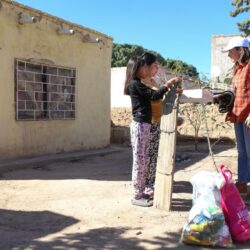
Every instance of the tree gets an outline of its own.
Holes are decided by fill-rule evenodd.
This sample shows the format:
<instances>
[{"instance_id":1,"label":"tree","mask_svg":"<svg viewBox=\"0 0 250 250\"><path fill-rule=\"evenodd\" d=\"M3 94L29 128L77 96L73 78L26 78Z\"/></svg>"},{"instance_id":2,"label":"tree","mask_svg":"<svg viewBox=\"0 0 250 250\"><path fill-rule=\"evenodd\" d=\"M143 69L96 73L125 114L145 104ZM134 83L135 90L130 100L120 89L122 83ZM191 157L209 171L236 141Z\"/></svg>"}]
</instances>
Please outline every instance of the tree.
<instances>
[{"instance_id":1,"label":"tree","mask_svg":"<svg viewBox=\"0 0 250 250\"><path fill-rule=\"evenodd\" d=\"M182 75L188 75L189 77L193 77L197 79L199 75L196 68L194 66L190 65L187 64L179 60L165 59L158 53L157 52L145 49L141 46L137 45L125 44L118 44L114 43L113 45L112 56L112 67L125 67L130 57L135 56L141 55L144 51L150 52L156 55L160 64L167 67L172 70L176 73Z\"/></svg>"},{"instance_id":2,"label":"tree","mask_svg":"<svg viewBox=\"0 0 250 250\"><path fill-rule=\"evenodd\" d=\"M199 73L198 73L196 68L192 65L188 65L188 64L180 60L176 60L170 59L169 58L164 61L166 61L165 63L166 67L172 70L176 73L182 75L186 75L190 77L197 78L198 78Z\"/></svg>"},{"instance_id":3,"label":"tree","mask_svg":"<svg viewBox=\"0 0 250 250\"><path fill-rule=\"evenodd\" d=\"M242 13L247 12L250 10L250 0L234 0L230 3L237 8L229 14L233 17L239 16L237 15ZM245 21L238 23L237 23L239 31L243 32L246 36L249 36L250 34L250 19L246 19Z\"/></svg>"},{"instance_id":4,"label":"tree","mask_svg":"<svg viewBox=\"0 0 250 250\"><path fill-rule=\"evenodd\" d=\"M137 45L123 44L118 44L114 43L113 45L112 56L112 67L122 67L126 66L128 61L130 57L142 55L143 52L147 51L152 53L156 55L158 59L161 64L165 65L165 61L163 57L158 53L154 51L152 51L145 49L141 46Z\"/></svg>"},{"instance_id":5,"label":"tree","mask_svg":"<svg viewBox=\"0 0 250 250\"><path fill-rule=\"evenodd\" d=\"M130 57L135 55L139 55L143 53L144 51L143 47L137 45L123 44L122 45L114 43L113 45L112 56L112 67L122 67L126 66Z\"/></svg>"}]
</instances>

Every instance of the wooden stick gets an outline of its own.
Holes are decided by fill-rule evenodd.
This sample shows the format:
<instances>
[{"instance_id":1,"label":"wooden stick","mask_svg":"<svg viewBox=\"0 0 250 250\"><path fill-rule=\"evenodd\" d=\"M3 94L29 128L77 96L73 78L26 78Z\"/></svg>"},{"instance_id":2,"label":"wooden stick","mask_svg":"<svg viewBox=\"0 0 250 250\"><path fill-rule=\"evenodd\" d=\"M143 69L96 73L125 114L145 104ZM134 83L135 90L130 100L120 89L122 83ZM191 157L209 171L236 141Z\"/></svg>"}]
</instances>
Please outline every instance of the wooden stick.
<instances>
[{"instance_id":1,"label":"wooden stick","mask_svg":"<svg viewBox=\"0 0 250 250\"><path fill-rule=\"evenodd\" d=\"M175 164L176 142L177 122L177 118L179 102L178 103L179 96L176 92L176 85L165 95L163 102L163 114L161 118L161 130L157 162L156 177L154 199L154 207L158 208L163 210L170 211L172 199L172 191L174 170Z\"/></svg>"}]
</instances>

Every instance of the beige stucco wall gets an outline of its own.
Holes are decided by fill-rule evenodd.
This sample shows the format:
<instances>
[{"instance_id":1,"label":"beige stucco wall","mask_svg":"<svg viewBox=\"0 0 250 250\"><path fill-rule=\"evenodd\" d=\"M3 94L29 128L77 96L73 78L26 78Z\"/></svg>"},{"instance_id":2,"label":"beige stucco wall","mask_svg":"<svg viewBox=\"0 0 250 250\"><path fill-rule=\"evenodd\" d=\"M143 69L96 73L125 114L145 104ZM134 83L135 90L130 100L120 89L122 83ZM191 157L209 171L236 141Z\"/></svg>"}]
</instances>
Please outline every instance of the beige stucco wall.
<instances>
[{"instance_id":1,"label":"beige stucco wall","mask_svg":"<svg viewBox=\"0 0 250 250\"><path fill-rule=\"evenodd\" d=\"M0 159L6 158L37 155L103 147L109 144L110 140L110 67L111 61L112 39L102 34L85 28L48 15L4 0L0 12L0 56L1 60L0 69L0 115L1 119L0 142ZM14 62L15 58L22 59L31 59L35 62L41 62L52 63L57 66L70 67L76 68L77 73L76 84L77 88L76 111L76 120L31 121L16 121L15 116L15 93L14 70ZM40 22L29 24L18 24L18 16L20 12L29 13L40 18ZM86 43L82 42L81 33L83 31L102 39L104 43ZM58 35L56 31L62 24L64 28L73 28L79 30L73 36L62 35Z\"/></svg>"}]
</instances>

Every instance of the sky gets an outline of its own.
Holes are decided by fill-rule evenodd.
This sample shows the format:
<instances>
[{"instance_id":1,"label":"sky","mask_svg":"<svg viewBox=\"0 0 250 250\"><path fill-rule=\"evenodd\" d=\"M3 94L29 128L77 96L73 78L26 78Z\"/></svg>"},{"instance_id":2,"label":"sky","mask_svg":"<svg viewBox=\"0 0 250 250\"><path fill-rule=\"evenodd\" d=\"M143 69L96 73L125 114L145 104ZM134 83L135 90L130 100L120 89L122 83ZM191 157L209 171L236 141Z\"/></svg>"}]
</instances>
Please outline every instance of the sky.
<instances>
[{"instance_id":1,"label":"sky","mask_svg":"<svg viewBox=\"0 0 250 250\"><path fill-rule=\"evenodd\" d=\"M130 0L31 0L18 0L19 3L38 9L42 11L100 32L113 37L113 42L121 44L133 44L142 46L147 49L155 51L159 53L165 58L176 59L192 65L196 67L201 76L205 75L209 77L211 65L211 40L213 35L223 35L239 34L237 27L237 23L247 18L247 13L234 18L230 16L230 11L235 10L231 4L232 0Z\"/></svg>"}]
</instances>

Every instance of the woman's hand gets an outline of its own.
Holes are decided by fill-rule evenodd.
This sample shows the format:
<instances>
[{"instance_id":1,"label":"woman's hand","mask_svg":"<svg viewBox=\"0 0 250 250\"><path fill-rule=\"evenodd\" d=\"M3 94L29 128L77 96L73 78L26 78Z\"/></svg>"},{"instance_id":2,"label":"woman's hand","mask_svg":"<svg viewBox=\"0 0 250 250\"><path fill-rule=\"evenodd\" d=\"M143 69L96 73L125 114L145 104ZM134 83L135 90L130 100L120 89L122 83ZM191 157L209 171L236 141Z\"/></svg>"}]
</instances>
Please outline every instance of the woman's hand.
<instances>
[{"instance_id":1,"label":"woman's hand","mask_svg":"<svg viewBox=\"0 0 250 250\"><path fill-rule=\"evenodd\" d=\"M180 83L182 81L180 77L174 77L172 78L164 84L166 86L164 87L170 88L174 85Z\"/></svg>"},{"instance_id":2,"label":"woman's hand","mask_svg":"<svg viewBox=\"0 0 250 250\"><path fill-rule=\"evenodd\" d=\"M246 127L247 125L248 132L250 132L250 116L249 114L245 121Z\"/></svg>"}]
</instances>

